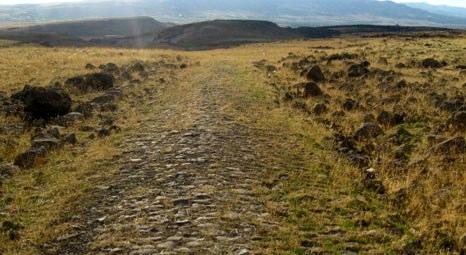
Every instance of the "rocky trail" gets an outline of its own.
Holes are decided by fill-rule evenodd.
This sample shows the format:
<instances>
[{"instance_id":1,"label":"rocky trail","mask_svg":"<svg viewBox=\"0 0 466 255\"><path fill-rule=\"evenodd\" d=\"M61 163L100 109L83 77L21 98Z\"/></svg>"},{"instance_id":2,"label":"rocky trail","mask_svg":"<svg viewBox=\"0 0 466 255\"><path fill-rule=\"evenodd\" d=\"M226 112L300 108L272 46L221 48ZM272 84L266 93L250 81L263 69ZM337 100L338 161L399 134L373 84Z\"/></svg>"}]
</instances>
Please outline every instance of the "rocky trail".
<instances>
[{"instance_id":1,"label":"rocky trail","mask_svg":"<svg viewBox=\"0 0 466 255\"><path fill-rule=\"evenodd\" d=\"M127 133L120 147L122 153L111 162L102 162L105 168L116 169L115 174L103 180L87 198L84 206L65 220L70 222L74 230L43 249L45 254L231 254L239 255L261 254L264 248L274 254L284 254L275 248L271 248L279 228L290 228L290 236L300 248L290 253L309 252L304 254L332 254L339 251L349 254L372 252L377 255L378 248L390 239L382 228L370 229L346 230L340 226L364 214L358 207L347 208L340 202L351 197L348 187L334 188L331 176L319 156L285 149L305 138L298 135L282 134L278 132L259 128L241 123L223 110L235 96L229 87L234 86L236 65L222 62L214 64L205 73L206 67L185 71L190 80L180 79L159 90L153 101L143 103L149 108L138 128ZM323 166L308 172L308 165ZM278 204L277 208L266 207L269 202ZM297 185L303 185L281 190L286 185ZM366 203L363 197L355 203ZM294 190L295 194L288 195L289 190Z\"/></svg>"},{"instance_id":2,"label":"rocky trail","mask_svg":"<svg viewBox=\"0 0 466 255\"><path fill-rule=\"evenodd\" d=\"M265 236L265 232L273 228L273 224L254 191L260 184L259 175L267 168L260 159L255 146L260 143L260 137L250 128L237 124L230 118L219 111L224 95L213 80L201 80L193 84L194 96L184 105L167 105L163 111L154 113L143 122L138 130L128 137L122 145L122 155L111 164L120 170L110 182L98 188L91 198L93 205L76 218L77 231L59 239L60 249L53 251L59 254L243 254L249 254L253 247L253 242ZM174 123L184 119L191 119L189 127L178 129L167 129L163 123Z\"/></svg>"}]
</instances>

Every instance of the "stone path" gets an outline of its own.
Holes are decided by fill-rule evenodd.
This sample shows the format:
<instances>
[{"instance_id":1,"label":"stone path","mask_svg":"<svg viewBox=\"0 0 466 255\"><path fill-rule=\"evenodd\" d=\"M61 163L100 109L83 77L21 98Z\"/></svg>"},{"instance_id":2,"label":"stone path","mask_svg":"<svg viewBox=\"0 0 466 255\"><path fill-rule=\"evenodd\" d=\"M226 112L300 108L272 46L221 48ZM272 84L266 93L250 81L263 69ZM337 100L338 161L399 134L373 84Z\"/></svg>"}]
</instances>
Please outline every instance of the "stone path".
<instances>
[{"instance_id":1,"label":"stone path","mask_svg":"<svg viewBox=\"0 0 466 255\"><path fill-rule=\"evenodd\" d=\"M254 249L254 241L259 240L274 226L254 191L260 183L259 176L267 167L262 163L255 147L261 138L253 130L238 124L219 111L224 93L215 83L215 79L208 77L198 82L193 89L193 97L185 106L188 112L178 105L167 105L163 112L156 112L145 121L137 131L122 144L123 154L114 164L119 168L118 174L109 183L104 185L93 195L94 205L78 216L78 221L85 222L77 227L76 232L62 238L57 254L234 254L242 255L251 254ZM174 122L186 118L192 118L189 127L180 129L167 129L163 123Z\"/></svg>"}]
</instances>

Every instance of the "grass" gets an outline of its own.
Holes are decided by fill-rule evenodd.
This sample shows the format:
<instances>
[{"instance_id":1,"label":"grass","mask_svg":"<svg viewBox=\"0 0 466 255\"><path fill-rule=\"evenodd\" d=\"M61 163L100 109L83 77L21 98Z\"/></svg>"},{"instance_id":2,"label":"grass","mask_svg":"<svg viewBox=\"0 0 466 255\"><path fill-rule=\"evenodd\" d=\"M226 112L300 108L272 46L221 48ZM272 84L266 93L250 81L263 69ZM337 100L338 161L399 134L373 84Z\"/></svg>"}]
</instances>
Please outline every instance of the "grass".
<instances>
[{"instance_id":1,"label":"grass","mask_svg":"<svg viewBox=\"0 0 466 255\"><path fill-rule=\"evenodd\" d=\"M372 211L380 218L384 218L383 211L398 213L407 217L403 235L411 236L422 243L418 248L433 253L447 253L453 250L459 251L464 248L465 218L460 208L463 203L465 177L461 167L464 163L464 156L460 155L457 160L447 163L439 157L432 156L426 157L431 147L425 140L435 126L447 123L451 115L438 109L429 98L427 90L452 96L459 94L466 78L454 66L465 62L454 54L463 50L464 38L456 39L430 39L409 41L396 39L372 40L365 41L364 48L344 46L326 50L313 50L304 54L294 53L301 57L310 56L318 61L331 54L345 52L356 53L372 63L371 67L386 70L396 70L396 79L406 79L411 85L406 94L400 94L400 91L385 91L380 88L380 81L370 77L353 90L338 89L342 79L326 83L320 87L328 94L327 104L330 111L322 116L304 114L299 110L291 115L300 117L278 124L283 127L289 127L288 121L300 123L309 118L316 120L329 120L337 124L343 135L351 135L363 121L364 117L371 113L375 118L380 111L400 108L418 120L385 129L386 138L401 128L408 130L413 136L407 143L414 148L408 156L411 163L420 160L427 161L430 166L428 170L407 164L401 173L390 164L395 148L388 146L380 146L373 156L378 160L371 163L377 169L379 177L387 189L387 193L381 198L373 200L378 202L364 210ZM323 152L330 159L318 158L316 162L328 162L333 173L338 173L334 177L334 182L353 180L358 184L360 170L356 169L348 171L351 167L340 161L340 156L330 151ZM272 75L268 82L280 85L275 87L280 99L292 84L302 81L301 77L289 69L280 67L281 63L267 60L268 64L278 67L278 72ZM397 62L417 62L428 57L433 57L450 62L449 67L438 71L427 71L417 66L405 69L394 68ZM365 107L371 105L368 110L345 111L345 116L338 118L330 114L337 111L342 111L341 105L344 99L351 96ZM336 61L336 63L319 62L328 75L345 70L347 63ZM400 189L408 189L406 205L388 206L386 200L390 201ZM329 130L318 132L312 130L321 125L314 123L305 129L304 135L316 135L316 139L325 135ZM310 111L313 104L323 101L319 97L305 100L299 99L300 105ZM442 131L435 131L439 136L450 137L465 134L445 127ZM393 243L386 251L398 248L398 252L405 252L410 242ZM376 63L379 57L389 56L389 66ZM400 99L384 104L380 101L392 97L400 97ZM380 137L373 145L390 143ZM291 183L293 187L300 187L297 180ZM300 204L297 211L301 214L304 205ZM315 153L319 148L308 147ZM411 226L417 234L411 234ZM377 100L368 101L372 97ZM332 193L337 188L332 187ZM300 176L299 181L305 179ZM291 204L296 204L292 199Z\"/></svg>"},{"instance_id":2,"label":"grass","mask_svg":"<svg viewBox=\"0 0 466 255\"><path fill-rule=\"evenodd\" d=\"M2 80L0 91L13 92L30 83L44 85L75 75L90 72L83 68L88 62L97 65L113 62L122 65L137 59L149 61L182 56L200 64L182 73L161 72L160 77L171 79L178 86L168 87L152 106L143 88L157 89L160 84L154 80L148 81L140 88L134 88L133 94L147 100L140 107L134 99L121 101L122 116L118 120L123 129L122 136L131 131L137 123L143 121L147 113L159 110L158 104L189 105L194 79L203 79L217 70L229 73L228 77L216 82L230 95L222 110L240 122L256 128L269 139L262 149L277 168L269 171L263 178L263 186L257 188L264 195L260 197L280 226L259 245L262 254L311 254L318 251L337 254L352 249L389 254L401 254L411 250L433 254L460 250L465 232L464 195L464 158L447 164L438 157L424 157L430 148L427 138L435 127L443 123L451 116L434 106L422 88L449 95L462 89L466 79L453 67L457 64L465 64L462 56L466 39L460 38L433 38L408 40L401 38L352 38L287 42L249 45L235 48L196 52L87 48L83 49L63 48L54 49L31 46L16 46L0 48L0 76ZM116 136L104 141L90 141L81 146L62 150L53 155L46 164L32 170L19 173L3 184L0 195L0 221L8 219L23 225L20 241L9 241L5 235L0 235L0 250L7 254L35 254L37 247L59 236L72 226L62 225L50 228L74 203L84 197L88 188L95 184L97 177L106 175L111 169L102 169L99 163L118 153L115 146L122 137ZM301 77L279 63L291 52L300 57L311 56L317 60L334 53L351 52L369 60L372 68L392 69L411 86L404 95L394 91L383 91L375 78L370 78L353 93L335 87L341 82L327 83L321 87L331 98L327 100L321 98L300 100L309 111L315 103L327 101L330 111L322 116L316 116L295 108L280 99L292 84L302 81ZM334 131L321 120L327 119L338 123L343 134L348 135L355 131L368 113L375 115L382 110L392 111L395 106L402 106L404 111L419 119L402 125L384 128L386 135L374 141L372 145L389 144L386 138L402 127L409 131L413 137L406 140L414 146L409 157L411 163L423 159L430 168L412 167L397 172L390 164L395 147L389 145L373 155L378 176L387 191L383 196L360 188L363 176L360 169L336 152L332 139ZM0 157L8 161L29 146L30 131L12 137L1 134ZM434 57L447 61L449 66L438 71L425 71L416 66L400 69L394 66L401 62L408 64L427 57ZM355 98L368 109L349 112L338 120L330 113L343 110L341 104L346 97ZM335 61L329 64L321 64L327 75L346 70L347 63ZM279 69L276 73L269 75L254 67L254 63L263 60ZM185 118L173 123L166 123L167 128L179 128L190 125L191 118ZM18 118L0 116L2 123L20 123ZM407 194L402 205L393 202L402 190ZM438 131L441 136L465 135L446 129ZM391 96L400 96L399 103L391 101L382 104L381 100ZM186 116L196 117L196 112L186 109ZM381 56L388 59L388 65L378 63ZM15 143L15 150L6 144L8 140ZM73 127L69 130L80 134L78 127Z\"/></svg>"}]
</instances>

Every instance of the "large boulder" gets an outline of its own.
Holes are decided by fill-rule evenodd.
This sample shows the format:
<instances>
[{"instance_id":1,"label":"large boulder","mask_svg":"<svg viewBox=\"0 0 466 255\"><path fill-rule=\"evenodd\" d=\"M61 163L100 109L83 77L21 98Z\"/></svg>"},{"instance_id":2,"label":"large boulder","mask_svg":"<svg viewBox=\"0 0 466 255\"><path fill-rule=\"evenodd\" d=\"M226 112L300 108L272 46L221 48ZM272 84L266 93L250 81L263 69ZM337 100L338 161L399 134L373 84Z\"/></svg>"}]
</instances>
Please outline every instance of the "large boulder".
<instances>
[{"instance_id":1,"label":"large boulder","mask_svg":"<svg viewBox=\"0 0 466 255\"><path fill-rule=\"evenodd\" d=\"M22 102L24 106L24 112L29 115L32 119L41 119L48 120L55 117L64 115L70 112L72 103L70 96L62 90L56 88L52 88L36 87L27 85L19 92L12 95L11 98L18 101Z\"/></svg>"},{"instance_id":2,"label":"large boulder","mask_svg":"<svg viewBox=\"0 0 466 255\"><path fill-rule=\"evenodd\" d=\"M321 82L325 80L325 77L321 69L318 65L315 65L309 69L306 73L306 78L311 81L317 82Z\"/></svg>"},{"instance_id":3,"label":"large boulder","mask_svg":"<svg viewBox=\"0 0 466 255\"><path fill-rule=\"evenodd\" d=\"M366 122L368 123L363 123L363 125L358 129L356 131L354 135L354 138L357 140L363 140L372 138L376 138L376 137L381 135L385 133L383 132L382 128L378 125L377 124L370 122Z\"/></svg>"},{"instance_id":4,"label":"large boulder","mask_svg":"<svg viewBox=\"0 0 466 255\"><path fill-rule=\"evenodd\" d=\"M95 90L104 90L112 88L114 85L114 80L115 80L113 75L108 73L92 73L94 74L89 74L82 76L78 76L70 78L65 82L66 85L71 86L81 91L85 92Z\"/></svg>"}]
</instances>

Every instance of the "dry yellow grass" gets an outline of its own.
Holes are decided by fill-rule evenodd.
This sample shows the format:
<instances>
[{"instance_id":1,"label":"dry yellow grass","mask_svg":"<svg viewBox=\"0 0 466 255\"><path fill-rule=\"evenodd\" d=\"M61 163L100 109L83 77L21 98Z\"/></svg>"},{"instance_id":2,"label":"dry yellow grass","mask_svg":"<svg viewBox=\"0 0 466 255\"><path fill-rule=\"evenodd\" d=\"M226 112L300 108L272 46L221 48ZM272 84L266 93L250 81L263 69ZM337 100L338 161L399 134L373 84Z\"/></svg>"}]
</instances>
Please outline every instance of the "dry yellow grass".
<instances>
[{"instance_id":1,"label":"dry yellow grass","mask_svg":"<svg viewBox=\"0 0 466 255\"><path fill-rule=\"evenodd\" d=\"M264 254L306 254L302 247L302 240L310 237L310 233L324 231L318 223L326 221L325 215L311 212L320 203L306 198L319 195L332 202L321 207L333 209L328 213L340 215L347 211L355 213L353 222L336 215L334 224L349 233L347 237L375 246L380 244L363 234L358 222L370 222L370 229L388 237L385 245L373 248L383 253L398 254L421 239L424 246L420 248L431 253L444 252L439 245L442 237L453 240L458 248L464 245L465 225L465 190L464 159L447 166L436 158L426 158L431 170L426 175L421 169L413 168L401 175L393 172L388 163L390 152L378 154L382 163L377 170L384 185L387 189L386 197L355 191L361 179L361 171L335 152L329 138L333 133L314 116L289 107L285 104L277 105L275 89L269 85L270 79L261 70L254 68L253 63L263 59L278 67L278 61L292 52L299 56L313 56L317 58L340 52L353 52L365 57L376 67L394 70L397 63L434 57L447 61L451 66L436 73L432 83L439 84L438 93L448 93L451 87L464 90L465 76L460 76L453 63L465 64L464 54L466 38L441 38L408 40L401 38L347 38L323 40L299 41L249 45L235 48L196 52L185 52L166 50L143 50L84 48L46 48L31 46L19 46L0 48L0 78L0 90L9 93L19 90L26 84L47 85L55 81L63 82L68 77L89 72L84 67L88 62L96 66L110 62L122 65L135 60L152 61L165 56L174 58L179 55L199 63L201 69L224 64L234 66L231 78L236 85L227 89L239 96L231 98L223 110L239 120L262 129L283 134L284 140L269 141L285 152L282 158L269 158L284 166L264 177L264 183L281 182L281 189L267 194L262 198L282 226L269 238L269 242L261 244ZM11 218L25 226L20 241L10 241L0 234L0 249L10 254L34 254L39 246L57 237L70 226L51 227L73 203L83 197L96 178L106 172L97 165L99 161L110 158L117 153L115 146L121 136L117 136L105 141L91 141L78 148L67 148L53 155L48 163L30 171L19 173L3 184L0 195L0 220ZM410 91L410 95L403 95L400 105L410 114L432 118L431 123L440 123L450 117L432 105L422 92ZM344 133L353 133L367 113L375 114L382 109L391 110L391 106L379 104L376 100L385 96L376 90L377 82L370 79L359 93L375 96L377 106L367 112L356 111L347 113L339 122ZM124 132L129 132L137 122L144 121L144 111L152 111L157 108L139 108L122 101L121 109L126 112L120 123ZM14 149L4 143L0 145L0 157L8 161L29 146L30 133L26 132L13 138L0 135L4 142L9 139L17 143ZM189 100L189 90L191 74L189 72L175 81L183 84L160 99L165 101ZM421 139L410 160L421 159L428 148L422 123L403 126ZM300 76L280 66L274 81L282 89L302 80ZM406 219L400 227L402 234L383 233L383 226L394 211ZM415 184L417 188L411 191L406 206L398 207L390 204L388 199L402 189L408 188ZM342 110L340 102L348 96L344 91L328 89L324 84L323 89L333 100L327 106L333 111ZM418 68L396 69L408 83L427 81ZM346 65L336 62L324 67L326 72L345 71ZM323 240L328 252L338 253L343 248L329 240ZM330 176L329 182L322 183L323 187L308 187L323 176ZM298 166L292 165L295 155L301 155L306 164ZM19 123L19 118L1 116L2 123ZM363 211L353 206L361 202L371 209ZM189 118L176 123L167 123L167 126L189 124ZM378 64L378 57L388 58L389 65ZM321 99L303 100L310 107ZM419 99L414 104L407 101L409 96ZM385 132L389 134L395 132L394 128ZM79 132L76 126L69 130ZM442 135L450 136L449 131ZM426 44L434 45L430 49ZM331 118L330 113L324 117Z\"/></svg>"}]
</instances>

